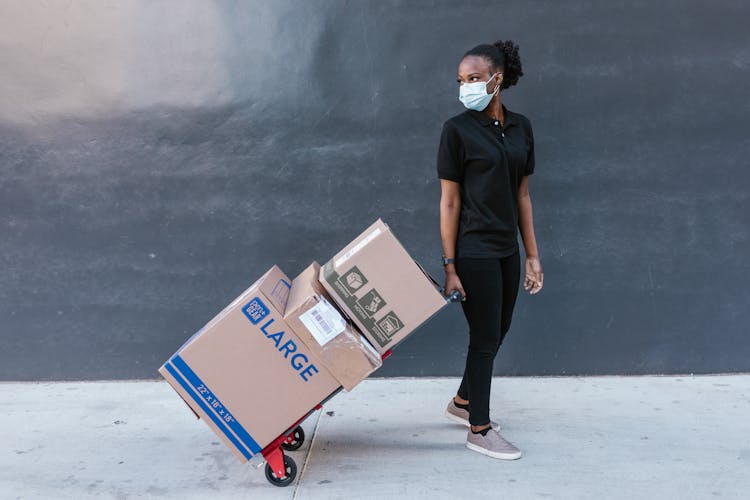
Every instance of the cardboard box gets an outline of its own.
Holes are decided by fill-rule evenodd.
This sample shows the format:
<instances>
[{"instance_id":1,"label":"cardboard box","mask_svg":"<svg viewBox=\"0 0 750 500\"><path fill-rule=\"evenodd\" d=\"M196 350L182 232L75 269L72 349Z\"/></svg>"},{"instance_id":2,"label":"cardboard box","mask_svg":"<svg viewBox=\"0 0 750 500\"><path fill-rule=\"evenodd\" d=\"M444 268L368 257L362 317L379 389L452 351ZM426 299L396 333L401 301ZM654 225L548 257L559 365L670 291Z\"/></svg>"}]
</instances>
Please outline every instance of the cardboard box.
<instances>
[{"instance_id":1,"label":"cardboard box","mask_svg":"<svg viewBox=\"0 0 750 500\"><path fill-rule=\"evenodd\" d=\"M318 280L320 265L314 262L294 279L284 315L285 321L298 337L309 347L347 391L351 390L359 383L382 365L381 356L357 330L351 322L346 320L331 302L331 298Z\"/></svg>"},{"instance_id":2,"label":"cardboard box","mask_svg":"<svg viewBox=\"0 0 750 500\"><path fill-rule=\"evenodd\" d=\"M337 254L321 268L319 279L336 303L354 322L380 353L386 352L401 341L446 304L446 300L433 281L409 255L384 222L380 219Z\"/></svg>"},{"instance_id":3,"label":"cardboard box","mask_svg":"<svg viewBox=\"0 0 750 500\"><path fill-rule=\"evenodd\" d=\"M338 390L340 384L315 355L286 325L282 318L290 288L290 279L275 265L182 346L183 347L158 370L196 414L207 423L240 460L246 461L291 427L299 419Z\"/></svg>"}]
</instances>

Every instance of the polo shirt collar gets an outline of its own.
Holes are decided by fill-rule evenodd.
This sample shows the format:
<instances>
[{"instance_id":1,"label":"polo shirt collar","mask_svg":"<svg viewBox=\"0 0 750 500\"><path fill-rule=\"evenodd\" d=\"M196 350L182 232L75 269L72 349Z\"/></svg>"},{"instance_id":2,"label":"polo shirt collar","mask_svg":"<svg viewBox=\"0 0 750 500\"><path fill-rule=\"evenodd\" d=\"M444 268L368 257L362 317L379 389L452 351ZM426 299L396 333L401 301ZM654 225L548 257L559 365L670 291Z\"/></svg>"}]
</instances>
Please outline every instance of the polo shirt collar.
<instances>
[{"instance_id":1,"label":"polo shirt collar","mask_svg":"<svg viewBox=\"0 0 750 500\"><path fill-rule=\"evenodd\" d=\"M484 126L493 125L495 120L488 116L484 111L468 110L468 112ZM516 123L515 115L512 111L508 111L508 110L504 104L502 104L503 113L504 119L504 128L512 124Z\"/></svg>"}]
</instances>

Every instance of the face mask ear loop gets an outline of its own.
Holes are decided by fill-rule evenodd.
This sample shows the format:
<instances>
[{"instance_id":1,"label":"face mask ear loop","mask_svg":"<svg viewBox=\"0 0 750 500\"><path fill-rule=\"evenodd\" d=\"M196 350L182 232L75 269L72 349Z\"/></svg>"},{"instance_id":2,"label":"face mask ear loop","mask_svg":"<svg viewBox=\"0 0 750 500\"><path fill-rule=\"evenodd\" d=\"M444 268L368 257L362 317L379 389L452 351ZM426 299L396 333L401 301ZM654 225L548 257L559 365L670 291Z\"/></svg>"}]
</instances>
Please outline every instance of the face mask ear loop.
<instances>
[{"instance_id":1,"label":"face mask ear loop","mask_svg":"<svg viewBox=\"0 0 750 500\"><path fill-rule=\"evenodd\" d=\"M500 91L500 85L501 87L502 79L501 81L496 83L495 89L493 91L493 96L496 96ZM491 81L495 75L499 73L494 73L490 78ZM501 75L503 74L501 73L500 73Z\"/></svg>"}]
</instances>

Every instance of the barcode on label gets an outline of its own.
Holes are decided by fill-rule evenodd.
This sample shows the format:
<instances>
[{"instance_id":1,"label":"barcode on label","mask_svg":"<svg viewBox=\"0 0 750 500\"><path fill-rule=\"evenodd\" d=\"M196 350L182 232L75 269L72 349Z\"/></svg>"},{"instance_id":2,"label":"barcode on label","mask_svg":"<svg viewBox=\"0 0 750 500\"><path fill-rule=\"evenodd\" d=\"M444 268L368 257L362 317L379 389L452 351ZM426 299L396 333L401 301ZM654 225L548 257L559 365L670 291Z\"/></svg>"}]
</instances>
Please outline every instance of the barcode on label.
<instances>
[{"instance_id":1,"label":"barcode on label","mask_svg":"<svg viewBox=\"0 0 750 500\"><path fill-rule=\"evenodd\" d=\"M319 313L318 311L313 309L312 312L313 316L317 322L319 326L323 329L326 334L330 334L333 330L331 326Z\"/></svg>"}]
</instances>

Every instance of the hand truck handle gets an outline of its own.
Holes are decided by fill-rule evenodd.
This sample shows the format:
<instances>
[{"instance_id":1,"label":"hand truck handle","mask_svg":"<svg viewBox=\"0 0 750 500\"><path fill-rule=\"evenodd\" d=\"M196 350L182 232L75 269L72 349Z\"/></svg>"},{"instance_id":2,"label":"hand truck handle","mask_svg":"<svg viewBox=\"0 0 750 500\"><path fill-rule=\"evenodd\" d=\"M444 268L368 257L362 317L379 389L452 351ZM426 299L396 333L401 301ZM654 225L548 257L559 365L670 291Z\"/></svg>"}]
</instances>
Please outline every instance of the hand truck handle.
<instances>
[{"instance_id":1,"label":"hand truck handle","mask_svg":"<svg viewBox=\"0 0 750 500\"><path fill-rule=\"evenodd\" d=\"M454 290L446 299L447 302L452 303L460 302L462 301L464 297L462 296L458 290ZM444 296L444 294L445 288L441 286L440 291Z\"/></svg>"}]
</instances>

